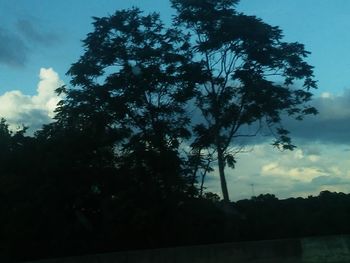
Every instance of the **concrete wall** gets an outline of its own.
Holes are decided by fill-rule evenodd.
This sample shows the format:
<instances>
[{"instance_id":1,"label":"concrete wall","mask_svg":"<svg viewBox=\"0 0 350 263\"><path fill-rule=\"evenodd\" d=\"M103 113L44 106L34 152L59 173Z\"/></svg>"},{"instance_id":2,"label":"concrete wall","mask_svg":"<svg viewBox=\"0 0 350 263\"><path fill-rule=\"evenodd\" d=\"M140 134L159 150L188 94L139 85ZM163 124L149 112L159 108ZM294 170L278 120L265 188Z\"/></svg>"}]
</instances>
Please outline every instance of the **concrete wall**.
<instances>
[{"instance_id":1,"label":"concrete wall","mask_svg":"<svg viewBox=\"0 0 350 263\"><path fill-rule=\"evenodd\" d=\"M61 258L37 261L35 263L136 263L231 263L297 263L301 262L306 263L315 263L320 262L324 263L331 262L335 263L350 262L350 236L331 236L324 237L297 239L232 243L219 244L200 246L170 248L111 253L68 258Z\"/></svg>"}]
</instances>

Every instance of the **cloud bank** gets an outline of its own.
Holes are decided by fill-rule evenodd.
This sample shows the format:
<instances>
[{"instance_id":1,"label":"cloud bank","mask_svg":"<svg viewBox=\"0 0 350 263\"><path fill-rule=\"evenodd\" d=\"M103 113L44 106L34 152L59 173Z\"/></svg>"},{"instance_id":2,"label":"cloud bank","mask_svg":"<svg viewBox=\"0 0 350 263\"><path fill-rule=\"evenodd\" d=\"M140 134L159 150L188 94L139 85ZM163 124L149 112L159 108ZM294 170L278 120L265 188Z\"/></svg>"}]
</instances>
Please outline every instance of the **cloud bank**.
<instances>
[{"instance_id":1,"label":"cloud bank","mask_svg":"<svg viewBox=\"0 0 350 263\"><path fill-rule=\"evenodd\" d=\"M345 89L342 93L337 95L327 92L321 94L313 100L313 104L319 111L319 115L306 117L303 121L296 121L289 118L284 118L283 122L286 128L290 130L293 142L298 148L293 151L279 151L270 145L273 138L269 136L262 136L254 138L246 145L254 149L250 152L238 154L236 167L233 171L227 168L227 178L231 200L249 198L253 195L268 193L274 194L280 198L314 195L318 195L320 191L326 190L350 193L350 89ZM208 190L221 194L219 178L217 171L208 176L207 184Z\"/></svg>"},{"instance_id":2,"label":"cloud bank","mask_svg":"<svg viewBox=\"0 0 350 263\"><path fill-rule=\"evenodd\" d=\"M58 39L57 35L53 34L52 32L48 32L40 30L38 25L34 23L31 20L27 19L19 19L16 23L16 27L21 36L28 40L29 40L37 44L50 45L54 44Z\"/></svg>"},{"instance_id":3,"label":"cloud bank","mask_svg":"<svg viewBox=\"0 0 350 263\"><path fill-rule=\"evenodd\" d=\"M24 42L18 35L11 33L11 32L0 27L0 63L12 67L22 67L27 62L29 49Z\"/></svg>"},{"instance_id":4,"label":"cloud bank","mask_svg":"<svg viewBox=\"0 0 350 263\"><path fill-rule=\"evenodd\" d=\"M45 47L50 46L57 42L59 38L54 33L46 31L41 28L40 24L35 22L35 20L23 19L18 19L14 25L9 25L5 28L0 26L0 64L2 64L11 67L23 67L27 62L31 52L35 51L38 47Z\"/></svg>"},{"instance_id":5,"label":"cloud bank","mask_svg":"<svg viewBox=\"0 0 350 263\"><path fill-rule=\"evenodd\" d=\"M37 87L37 93L32 96L23 94L21 91L17 90L9 91L0 96L0 116L5 118L8 122L11 128L15 128L21 125L29 127L29 132L31 133L39 128L44 124L51 122L54 115L54 111L58 102L62 99L55 92L56 89L64 84L60 79L57 73L51 68L41 68L39 75L40 80Z\"/></svg>"},{"instance_id":6,"label":"cloud bank","mask_svg":"<svg viewBox=\"0 0 350 263\"><path fill-rule=\"evenodd\" d=\"M253 195L268 193L274 194L281 198L315 195L324 190L349 192L350 186L350 161L349 157L350 145L350 90L345 90L341 95L335 95L328 93L324 93L312 101L319 111L317 116L308 117L302 122L285 119L286 127L291 129L295 144L299 147L295 150L281 152L271 146L271 138L260 137L260 142L256 137L249 146L254 149L250 152L238 154L235 170L227 169L227 179L231 200L249 198ZM54 109L61 98L56 95L54 90L63 85L57 73L51 68L41 68L39 77L36 95L27 95L18 90L8 91L0 96L0 116L5 117L13 129L22 124L30 127L30 132L37 130L44 124L49 123L54 115ZM216 171L207 176L206 187L211 191L221 194L218 172Z\"/></svg>"},{"instance_id":7,"label":"cloud bank","mask_svg":"<svg viewBox=\"0 0 350 263\"><path fill-rule=\"evenodd\" d=\"M323 143L350 144L350 138L349 134L350 130L350 89L345 89L341 95L334 95L328 92L323 93L318 97L313 100L313 105L319 110L319 115L306 117L303 121L286 120L285 125L291 132L293 137L299 138L307 141L311 141Z\"/></svg>"},{"instance_id":8,"label":"cloud bank","mask_svg":"<svg viewBox=\"0 0 350 263\"><path fill-rule=\"evenodd\" d=\"M341 192L349 192L350 186L350 162L348 153L343 145L335 144L304 143L298 145L298 149L293 151L280 151L267 144L257 144L251 152L241 154L237 155L237 164L234 170L227 168L226 175L231 199L234 200L249 198L254 195L270 193L275 195L280 198L297 197L301 196L306 197L309 195L318 195L320 191L327 190ZM206 185L209 191L213 191L221 195L221 192L218 171L215 171L207 176Z\"/></svg>"}]
</instances>

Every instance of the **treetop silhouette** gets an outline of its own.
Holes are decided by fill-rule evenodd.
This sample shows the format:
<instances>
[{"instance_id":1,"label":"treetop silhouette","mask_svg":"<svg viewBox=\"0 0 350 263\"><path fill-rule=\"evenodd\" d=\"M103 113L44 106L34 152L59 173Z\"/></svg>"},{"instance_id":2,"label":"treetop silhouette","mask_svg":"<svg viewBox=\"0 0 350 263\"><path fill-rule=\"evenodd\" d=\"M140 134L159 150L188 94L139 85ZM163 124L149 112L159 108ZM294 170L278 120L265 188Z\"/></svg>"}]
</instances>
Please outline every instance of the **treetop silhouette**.
<instances>
[{"instance_id":1,"label":"treetop silhouette","mask_svg":"<svg viewBox=\"0 0 350 263\"><path fill-rule=\"evenodd\" d=\"M96 135L104 141L118 157L115 165L124 166L126 158L130 167L142 165L156 171L158 183L169 190L178 182L183 180L193 189L202 174L201 194L203 188L204 176L213 169L213 164L217 161L220 177L223 199L229 201L225 172L226 165L234 169L236 161L235 156L241 149L236 147L237 138L255 136L263 126L268 128L275 137L274 146L283 149L291 150L295 147L292 143L288 130L283 126L282 116L286 115L301 120L304 116L318 113L309 103L312 97L311 89L316 88L312 67L305 60L309 54L301 43L290 43L283 41L282 29L267 24L258 18L237 12L236 7L239 1L229 0L171 0L172 5L177 12L170 27L163 24L158 13L145 15L137 8L119 11L108 17L94 18L94 29L83 42L85 50L78 62L74 63L68 72L72 79L73 88L61 89L67 96L58 109L56 120L64 125L72 125L79 130L99 131ZM247 126L256 127L256 131L250 134L244 131ZM165 165L161 168L153 163L158 159ZM200 115L195 123L193 112ZM152 155L152 161L145 159Z\"/></svg>"}]
</instances>

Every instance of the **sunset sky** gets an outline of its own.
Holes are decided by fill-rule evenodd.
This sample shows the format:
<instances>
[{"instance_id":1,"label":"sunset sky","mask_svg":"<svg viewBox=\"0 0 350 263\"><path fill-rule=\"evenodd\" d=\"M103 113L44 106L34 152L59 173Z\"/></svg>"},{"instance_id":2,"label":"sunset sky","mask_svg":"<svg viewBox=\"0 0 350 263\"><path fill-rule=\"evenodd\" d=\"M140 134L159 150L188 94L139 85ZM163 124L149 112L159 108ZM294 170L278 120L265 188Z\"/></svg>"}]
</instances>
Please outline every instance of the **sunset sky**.
<instances>
[{"instance_id":1,"label":"sunset sky","mask_svg":"<svg viewBox=\"0 0 350 263\"><path fill-rule=\"evenodd\" d=\"M350 192L350 45L350 0L242 0L237 9L242 12L259 17L271 25L278 26L283 30L286 41L304 43L306 50L312 52L307 61L315 67L315 78L318 82L318 89L315 93L313 103L319 110L319 116L307 118L302 122L284 120L285 126L291 130L297 149L291 152L280 152L271 146L272 138L267 136L258 137L248 147L248 152L237 155L237 169L226 171L231 200L248 198L253 194L271 193L281 198L316 195L323 190ZM29 125L33 131L51 120L56 103L59 99L53 90L64 84L69 84L69 78L65 75L70 65L76 61L83 52L81 41L92 29L92 16L98 17L113 14L116 10L136 6L147 12L154 11L160 12L165 22L170 22L172 11L168 0L76 0L72 1L16 0L0 0L0 102L0 116L5 117L13 127L22 124ZM215 172L208 176L207 186L210 190L220 193L218 177Z\"/></svg>"}]
</instances>

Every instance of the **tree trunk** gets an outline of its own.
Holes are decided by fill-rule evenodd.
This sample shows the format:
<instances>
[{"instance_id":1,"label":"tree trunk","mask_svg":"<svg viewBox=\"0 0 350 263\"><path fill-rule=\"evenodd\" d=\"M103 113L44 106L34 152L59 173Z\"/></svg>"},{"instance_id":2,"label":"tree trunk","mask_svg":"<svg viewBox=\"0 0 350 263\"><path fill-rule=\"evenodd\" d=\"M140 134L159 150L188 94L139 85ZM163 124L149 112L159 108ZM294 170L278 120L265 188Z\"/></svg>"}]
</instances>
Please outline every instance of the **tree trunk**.
<instances>
[{"instance_id":1,"label":"tree trunk","mask_svg":"<svg viewBox=\"0 0 350 263\"><path fill-rule=\"evenodd\" d=\"M227 186L224 169L225 168L225 164L224 155L221 149L218 149L221 147L217 147L218 155L218 161L219 171L221 186L223 197L224 202L229 202L229 196Z\"/></svg>"}]
</instances>

